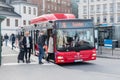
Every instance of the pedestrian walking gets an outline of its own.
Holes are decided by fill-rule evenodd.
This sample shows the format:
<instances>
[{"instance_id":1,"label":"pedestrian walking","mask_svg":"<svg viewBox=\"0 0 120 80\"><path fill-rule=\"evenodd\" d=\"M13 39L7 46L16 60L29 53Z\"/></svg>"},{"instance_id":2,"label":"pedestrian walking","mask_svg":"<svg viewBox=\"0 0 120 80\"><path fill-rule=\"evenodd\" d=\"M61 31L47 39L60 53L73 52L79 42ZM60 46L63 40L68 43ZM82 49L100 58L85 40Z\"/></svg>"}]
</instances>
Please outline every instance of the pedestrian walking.
<instances>
[{"instance_id":1,"label":"pedestrian walking","mask_svg":"<svg viewBox=\"0 0 120 80\"><path fill-rule=\"evenodd\" d=\"M51 57L52 57L53 52L54 54L53 49L53 38L52 34L50 34L48 46L48 53L47 62L49 62Z\"/></svg>"},{"instance_id":2,"label":"pedestrian walking","mask_svg":"<svg viewBox=\"0 0 120 80\"><path fill-rule=\"evenodd\" d=\"M30 63L31 51L33 45L32 44L32 39L30 35L29 37L29 32L27 31L26 30L25 35L23 39L23 43L25 52L25 55L26 63Z\"/></svg>"},{"instance_id":3,"label":"pedestrian walking","mask_svg":"<svg viewBox=\"0 0 120 80\"><path fill-rule=\"evenodd\" d=\"M1 46L3 46L3 36L1 35L0 34Z\"/></svg>"},{"instance_id":4,"label":"pedestrian walking","mask_svg":"<svg viewBox=\"0 0 120 80\"><path fill-rule=\"evenodd\" d=\"M38 43L39 51L39 55L38 56L39 60L39 64L43 64L42 59L45 53L43 47L45 45L46 37L44 31L41 31L39 35L37 43Z\"/></svg>"},{"instance_id":5,"label":"pedestrian walking","mask_svg":"<svg viewBox=\"0 0 120 80\"><path fill-rule=\"evenodd\" d=\"M9 37L7 34L7 32L4 36L4 38L6 46L7 46Z\"/></svg>"},{"instance_id":6,"label":"pedestrian walking","mask_svg":"<svg viewBox=\"0 0 120 80\"><path fill-rule=\"evenodd\" d=\"M24 48L23 41L23 37L22 35L19 41L19 49L20 49L18 57L18 62L19 64L20 60L24 63Z\"/></svg>"},{"instance_id":7,"label":"pedestrian walking","mask_svg":"<svg viewBox=\"0 0 120 80\"><path fill-rule=\"evenodd\" d=\"M14 48L17 48L13 45L15 44L15 39L16 39L14 34L13 33L11 37L12 45L12 51L14 46Z\"/></svg>"},{"instance_id":8,"label":"pedestrian walking","mask_svg":"<svg viewBox=\"0 0 120 80\"><path fill-rule=\"evenodd\" d=\"M1 44L1 48L3 45L3 36L1 35L0 34L0 38L1 42L0 40ZM0 54L2 52L2 48L1 50Z\"/></svg>"}]
</instances>

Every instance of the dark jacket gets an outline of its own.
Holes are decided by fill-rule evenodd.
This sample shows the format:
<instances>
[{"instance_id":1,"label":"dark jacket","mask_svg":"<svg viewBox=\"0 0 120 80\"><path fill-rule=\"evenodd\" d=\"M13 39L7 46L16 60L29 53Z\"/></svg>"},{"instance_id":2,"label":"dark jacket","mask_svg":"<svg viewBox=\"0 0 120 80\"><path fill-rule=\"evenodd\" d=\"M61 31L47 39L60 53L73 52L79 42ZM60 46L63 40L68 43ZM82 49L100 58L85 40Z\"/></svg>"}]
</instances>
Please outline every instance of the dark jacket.
<instances>
[{"instance_id":1,"label":"dark jacket","mask_svg":"<svg viewBox=\"0 0 120 80\"><path fill-rule=\"evenodd\" d=\"M44 46L45 45L46 37L45 35L40 35L42 36L39 36L37 41L38 45Z\"/></svg>"},{"instance_id":2,"label":"dark jacket","mask_svg":"<svg viewBox=\"0 0 120 80\"><path fill-rule=\"evenodd\" d=\"M27 48L27 41L25 36L23 39L23 42L24 48ZM33 45L32 44L32 39L33 38L29 37L29 42L31 50Z\"/></svg>"},{"instance_id":3,"label":"dark jacket","mask_svg":"<svg viewBox=\"0 0 120 80\"><path fill-rule=\"evenodd\" d=\"M15 36L12 36L12 42L15 42Z\"/></svg>"},{"instance_id":4,"label":"dark jacket","mask_svg":"<svg viewBox=\"0 0 120 80\"><path fill-rule=\"evenodd\" d=\"M3 44L3 37L2 35L0 41L1 39L1 47Z\"/></svg>"},{"instance_id":5,"label":"dark jacket","mask_svg":"<svg viewBox=\"0 0 120 80\"><path fill-rule=\"evenodd\" d=\"M20 41L19 44L20 51L24 51L24 47L21 46L24 46L23 43L23 41Z\"/></svg>"},{"instance_id":6,"label":"dark jacket","mask_svg":"<svg viewBox=\"0 0 120 80\"><path fill-rule=\"evenodd\" d=\"M5 34L4 39L9 39L8 35L6 35Z\"/></svg>"}]
</instances>

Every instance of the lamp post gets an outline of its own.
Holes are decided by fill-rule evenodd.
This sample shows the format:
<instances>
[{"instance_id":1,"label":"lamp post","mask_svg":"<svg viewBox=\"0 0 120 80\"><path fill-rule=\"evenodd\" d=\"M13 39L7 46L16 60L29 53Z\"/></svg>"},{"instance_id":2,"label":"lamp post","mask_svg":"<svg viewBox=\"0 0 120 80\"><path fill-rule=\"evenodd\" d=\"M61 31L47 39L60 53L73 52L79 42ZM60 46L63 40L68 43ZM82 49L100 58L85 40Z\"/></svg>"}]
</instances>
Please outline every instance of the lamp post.
<instances>
[{"instance_id":1,"label":"lamp post","mask_svg":"<svg viewBox=\"0 0 120 80\"><path fill-rule=\"evenodd\" d=\"M0 16L0 40L2 40L1 29L1 22L6 18L4 16ZM1 58L2 46L1 47L2 42L1 44L2 41L0 41L0 67L1 65Z\"/></svg>"},{"instance_id":2,"label":"lamp post","mask_svg":"<svg viewBox=\"0 0 120 80\"><path fill-rule=\"evenodd\" d=\"M45 13L45 0L42 0L42 4L43 4L42 6L42 10L44 11L42 11L44 15Z\"/></svg>"},{"instance_id":3,"label":"lamp post","mask_svg":"<svg viewBox=\"0 0 120 80\"><path fill-rule=\"evenodd\" d=\"M90 9L89 11L90 4L90 1L88 0L88 18L89 20L90 11L89 13Z\"/></svg>"}]
</instances>

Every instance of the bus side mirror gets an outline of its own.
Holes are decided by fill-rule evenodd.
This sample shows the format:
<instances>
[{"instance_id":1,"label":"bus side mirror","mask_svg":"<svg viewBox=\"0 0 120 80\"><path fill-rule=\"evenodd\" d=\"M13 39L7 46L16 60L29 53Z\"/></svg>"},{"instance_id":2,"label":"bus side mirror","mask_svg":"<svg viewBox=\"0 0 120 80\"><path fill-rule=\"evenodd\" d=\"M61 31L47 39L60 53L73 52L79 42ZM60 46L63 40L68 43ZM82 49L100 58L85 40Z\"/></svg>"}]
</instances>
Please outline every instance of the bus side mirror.
<instances>
[{"instance_id":1,"label":"bus side mirror","mask_svg":"<svg viewBox=\"0 0 120 80\"><path fill-rule=\"evenodd\" d=\"M49 23L53 23L53 21L49 21Z\"/></svg>"}]
</instances>

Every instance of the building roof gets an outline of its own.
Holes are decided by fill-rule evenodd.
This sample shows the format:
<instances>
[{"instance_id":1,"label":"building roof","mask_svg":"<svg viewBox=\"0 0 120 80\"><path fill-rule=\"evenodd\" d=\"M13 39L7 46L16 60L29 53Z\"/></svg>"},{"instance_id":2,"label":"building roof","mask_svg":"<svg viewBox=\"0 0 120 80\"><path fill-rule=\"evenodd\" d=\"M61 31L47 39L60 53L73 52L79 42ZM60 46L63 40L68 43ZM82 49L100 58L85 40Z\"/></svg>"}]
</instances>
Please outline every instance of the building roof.
<instances>
[{"instance_id":1,"label":"building roof","mask_svg":"<svg viewBox=\"0 0 120 80\"><path fill-rule=\"evenodd\" d=\"M52 21L56 20L69 19L75 19L75 16L72 14L66 14L60 13L56 13L54 14L46 14L35 18L31 20L31 24L39 23L39 22Z\"/></svg>"},{"instance_id":2,"label":"building roof","mask_svg":"<svg viewBox=\"0 0 120 80\"><path fill-rule=\"evenodd\" d=\"M34 6L38 6L35 4L30 3L25 0L15 0L11 2L12 5L25 4Z\"/></svg>"},{"instance_id":3,"label":"building roof","mask_svg":"<svg viewBox=\"0 0 120 80\"><path fill-rule=\"evenodd\" d=\"M22 16L16 13L17 12L12 12L8 11L0 10L0 15L5 16L11 16L16 17L20 17Z\"/></svg>"},{"instance_id":4,"label":"building roof","mask_svg":"<svg viewBox=\"0 0 120 80\"><path fill-rule=\"evenodd\" d=\"M12 8L14 8L8 4L5 3L0 1L0 7Z\"/></svg>"},{"instance_id":5,"label":"building roof","mask_svg":"<svg viewBox=\"0 0 120 80\"><path fill-rule=\"evenodd\" d=\"M14 13L14 8L8 4L4 3L5 2L0 2L0 15L3 16L9 16L18 17L22 17L20 15L15 12Z\"/></svg>"}]
</instances>

